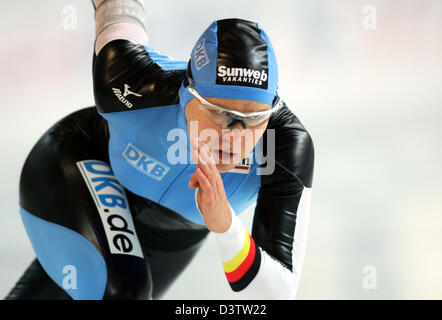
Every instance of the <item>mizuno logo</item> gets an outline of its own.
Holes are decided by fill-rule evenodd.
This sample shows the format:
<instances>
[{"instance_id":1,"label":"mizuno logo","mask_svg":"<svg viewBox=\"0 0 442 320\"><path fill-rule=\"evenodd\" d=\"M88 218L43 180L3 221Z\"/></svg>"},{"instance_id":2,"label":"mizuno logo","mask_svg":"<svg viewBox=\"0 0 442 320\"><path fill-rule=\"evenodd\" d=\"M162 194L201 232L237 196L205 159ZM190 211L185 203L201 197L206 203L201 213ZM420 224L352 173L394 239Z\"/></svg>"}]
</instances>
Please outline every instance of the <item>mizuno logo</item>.
<instances>
[{"instance_id":1,"label":"mizuno logo","mask_svg":"<svg viewBox=\"0 0 442 320\"><path fill-rule=\"evenodd\" d=\"M139 97L143 96L142 95L129 90L130 86L126 84L124 84L124 92L117 88L112 88L113 91L116 97L128 108L133 108L131 107L134 105L125 98L129 95L133 95Z\"/></svg>"},{"instance_id":2,"label":"mizuno logo","mask_svg":"<svg viewBox=\"0 0 442 320\"><path fill-rule=\"evenodd\" d=\"M130 86L126 84L124 84L124 91L123 96L126 97L131 94L137 96L137 97L141 97L143 95L139 94L138 94L129 90Z\"/></svg>"}]
</instances>

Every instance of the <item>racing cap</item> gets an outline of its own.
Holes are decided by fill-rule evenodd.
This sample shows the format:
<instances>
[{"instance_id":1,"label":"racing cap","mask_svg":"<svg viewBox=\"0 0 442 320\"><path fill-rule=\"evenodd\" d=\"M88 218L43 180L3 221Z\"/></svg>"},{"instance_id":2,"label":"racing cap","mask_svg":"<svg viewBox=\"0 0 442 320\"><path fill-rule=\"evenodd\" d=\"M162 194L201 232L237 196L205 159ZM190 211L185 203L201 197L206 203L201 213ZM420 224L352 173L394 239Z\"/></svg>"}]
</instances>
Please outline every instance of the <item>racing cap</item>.
<instances>
[{"instance_id":1,"label":"racing cap","mask_svg":"<svg viewBox=\"0 0 442 320\"><path fill-rule=\"evenodd\" d=\"M193 48L187 70L187 76L191 79L193 86L201 96L232 99L250 100L269 104L273 106L277 98L278 68L274 50L268 36L258 23L240 19L224 19L215 21L208 27L200 37Z\"/></svg>"}]
</instances>

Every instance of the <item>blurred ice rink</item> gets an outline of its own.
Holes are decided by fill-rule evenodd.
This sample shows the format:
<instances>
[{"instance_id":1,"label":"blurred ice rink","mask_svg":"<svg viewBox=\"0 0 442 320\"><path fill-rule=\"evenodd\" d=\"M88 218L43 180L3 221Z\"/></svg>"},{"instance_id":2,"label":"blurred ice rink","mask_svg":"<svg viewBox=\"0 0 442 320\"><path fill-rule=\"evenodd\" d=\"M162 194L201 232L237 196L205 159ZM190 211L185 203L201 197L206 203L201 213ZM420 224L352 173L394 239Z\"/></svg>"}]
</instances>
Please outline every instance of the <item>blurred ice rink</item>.
<instances>
[{"instance_id":1,"label":"blurred ice rink","mask_svg":"<svg viewBox=\"0 0 442 320\"><path fill-rule=\"evenodd\" d=\"M279 64L281 95L313 137L316 155L307 250L297 299L442 299L442 0L377 0L367 1L349 0L221 1L153 1L145 0L150 46L173 57L187 61L192 47L202 32L215 19L237 17L258 21L266 30L275 48ZM59 119L76 110L93 104L91 69L94 37L93 8L89 1L0 1L0 85L1 97L0 138L1 161L0 172L0 298L6 295L35 256L20 219L18 208L18 185L21 168L29 151L42 134ZM197 256L168 292L164 299L233 299L225 278L214 238L210 236ZM376 267L376 289L364 289L364 266ZM375 29L366 29L367 15L362 11L368 4L375 7L377 20ZM76 13L76 29L66 29L65 10ZM253 212L251 208L240 216L250 231Z\"/></svg>"}]
</instances>

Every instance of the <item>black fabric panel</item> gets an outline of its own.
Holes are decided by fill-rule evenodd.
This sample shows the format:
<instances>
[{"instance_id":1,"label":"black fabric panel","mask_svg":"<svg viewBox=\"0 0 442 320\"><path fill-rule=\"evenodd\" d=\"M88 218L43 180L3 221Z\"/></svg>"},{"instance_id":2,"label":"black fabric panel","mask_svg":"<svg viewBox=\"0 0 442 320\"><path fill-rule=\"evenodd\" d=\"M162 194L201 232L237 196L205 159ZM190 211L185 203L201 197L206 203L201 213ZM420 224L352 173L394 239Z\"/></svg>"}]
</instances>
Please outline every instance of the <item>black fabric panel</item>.
<instances>
[{"instance_id":1,"label":"black fabric panel","mask_svg":"<svg viewBox=\"0 0 442 320\"><path fill-rule=\"evenodd\" d=\"M149 226L142 226L136 218L135 223L140 241L143 243L143 248L146 260L149 261L153 282L153 289L152 296L154 300L161 299L180 275L189 265L197 255L209 232L208 230L172 230L156 229ZM202 291L204 289L204 285L200 283ZM206 272L211 272L214 270L209 270Z\"/></svg>"},{"instance_id":2,"label":"black fabric panel","mask_svg":"<svg viewBox=\"0 0 442 320\"><path fill-rule=\"evenodd\" d=\"M312 187L314 168L314 148L313 141L309 133L294 113L285 105L274 114L270 118L267 128L275 131L275 143L276 141L275 155L271 155L276 161L276 169L273 175L262 175L262 185L269 184L276 181L294 181L293 178L298 179L306 187ZM267 147L267 134L263 135L264 142L263 146ZM280 193L282 190L275 189L275 193ZM264 154L267 155L267 151L264 147Z\"/></svg>"},{"instance_id":3,"label":"black fabric panel","mask_svg":"<svg viewBox=\"0 0 442 320\"><path fill-rule=\"evenodd\" d=\"M268 67L267 44L260 36L261 32L256 23L240 19L224 19L217 22L218 27L217 31L218 47L217 66L225 66L229 68L245 68L260 71L265 71L268 75ZM223 82L217 75L216 83L219 84L244 86L255 87L264 89L268 89L268 80L263 81L262 85L244 82Z\"/></svg>"},{"instance_id":4,"label":"black fabric panel","mask_svg":"<svg viewBox=\"0 0 442 320\"><path fill-rule=\"evenodd\" d=\"M95 230L101 230L101 220L79 219L79 215L83 215L92 210L91 216L98 216L95 208L95 204L75 163L77 161L93 159L109 163L108 152L108 134L106 121L99 115L94 106L73 112L59 121L46 131L33 147L26 160L20 176L20 193L19 200L22 207L29 212L44 220L64 226L81 234L94 243L97 248L101 246L94 239Z\"/></svg>"},{"instance_id":5,"label":"black fabric panel","mask_svg":"<svg viewBox=\"0 0 442 320\"><path fill-rule=\"evenodd\" d=\"M292 256L293 242L296 226L297 210L304 187L312 187L314 160L314 149L311 137L299 120L285 105L281 110L271 117L267 129L274 129L276 143L274 155L269 155L266 149L267 143L267 137L264 133L264 156L270 156L275 162L275 168L273 174L261 176L261 187L259 191L253 219L252 235L256 243L271 256L280 262L291 271L293 266Z\"/></svg>"},{"instance_id":6,"label":"black fabric panel","mask_svg":"<svg viewBox=\"0 0 442 320\"><path fill-rule=\"evenodd\" d=\"M4 299L7 300L72 300L72 298L51 279L46 273L37 259L34 259L21 278L17 282L13 288Z\"/></svg>"},{"instance_id":7,"label":"black fabric panel","mask_svg":"<svg viewBox=\"0 0 442 320\"><path fill-rule=\"evenodd\" d=\"M298 184L298 191L290 196L269 196L263 191L259 193L253 221L252 233L256 243L271 256L279 261L291 271L293 266L292 255L293 243L296 225L297 209L302 191L302 185Z\"/></svg>"},{"instance_id":8,"label":"black fabric panel","mask_svg":"<svg viewBox=\"0 0 442 320\"><path fill-rule=\"evenodd\" d=\"M105 113L126 111L167 105L171 105L179 103L178 89L179 89L183 80L186 76L186 70L176 70L166 71L157 64L153 62L143 45L136 44L128 40L115 40L106 44L99 53L93 60L93 78L95 101L99 112ZM140 97L132 94L125 97L133 106L129 107L122 102L115 94L115 89L119 89L123 94L125 85L129 85L131 91L141 95Z\"/></svg>"}]
</instances>

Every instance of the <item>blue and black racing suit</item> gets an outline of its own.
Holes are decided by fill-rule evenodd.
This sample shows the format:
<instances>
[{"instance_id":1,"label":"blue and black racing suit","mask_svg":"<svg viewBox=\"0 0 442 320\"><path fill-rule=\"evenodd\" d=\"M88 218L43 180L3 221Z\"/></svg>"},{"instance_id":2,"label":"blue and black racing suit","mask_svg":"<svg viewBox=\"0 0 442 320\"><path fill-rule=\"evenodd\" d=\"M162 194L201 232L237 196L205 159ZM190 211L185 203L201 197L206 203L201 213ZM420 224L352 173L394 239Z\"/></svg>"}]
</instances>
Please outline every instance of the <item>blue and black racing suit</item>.
<instances>
[{"instance_id":1,"label":"blue and black racing suit","mask_svg":"<svg viewBox=\"0 0 442 320\"><path fill-rule=\"evenodd\" d=\"M208 234L195 200L195 190L187 187L196 166L188 155L183 162L171 163L167 153L180 141L184 147L179 151L189 154L190 148L185 110L187 103L192 97L186 89L186 62L175 60L145 45L123 38L110 40L93 57L93 75L96 106L75 111L52 126L34 146L23 167L20 183L20 211L23 222L37 257L6 299L159 299L189 263ZM286 105L270 117L267 129L275 132L275 152L271 157L266 154L266 134L247 159L230 172L221 173L227 197L233 211L234 222L226 234L215 234L226 278L231 288L240 298L275 299L293 299L296 294L305 251L314 162L314 149L310 135L292 111ZM255 204L252 229L250 233L236 216ZM274 163L272 174L258 174L258 169L269 164L251 160L258 156Z\"/></svg>"}]
</instances>

